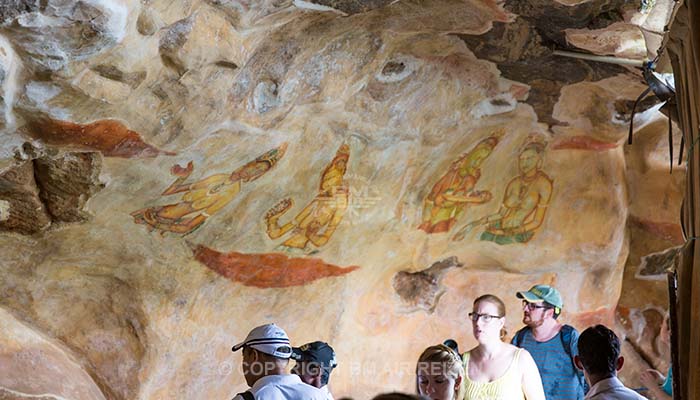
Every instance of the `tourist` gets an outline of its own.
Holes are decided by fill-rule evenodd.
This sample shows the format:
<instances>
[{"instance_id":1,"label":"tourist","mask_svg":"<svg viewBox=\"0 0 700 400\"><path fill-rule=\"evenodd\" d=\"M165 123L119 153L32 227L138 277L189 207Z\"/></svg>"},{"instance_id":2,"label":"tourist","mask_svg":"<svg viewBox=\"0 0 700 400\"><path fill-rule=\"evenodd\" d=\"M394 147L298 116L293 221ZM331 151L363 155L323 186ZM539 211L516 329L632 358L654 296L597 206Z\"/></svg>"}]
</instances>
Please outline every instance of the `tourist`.
<instances>
[{"instance_id":1,"label":"tourist","mask_svg":"<svg viewBox=\"0 0 700 400\"><path fill-rule=\"evenodd\" d=\"M575 356L575 365L584 371L585 377L591 386L585 398L587 400L641 400L646 399L634 391L625 387L617 378L617 372L623 367L624 359L620 354L620 341L613 331L602 325L597 325L587 329L582 332L578 341L579 354Z\"/></svg>"},{"instance_id":2,"label":"tourist","mask_svg":"<svg viewBox=\"0 0 700 400\"><path fill-rule=\"evenodd\" d=\"M573 362L573 358L577 353L578 331L571 326L559 323L558 318L562 311L563 303L559 290L547 285L535 285L530 290L518 292L517 297L523 300L523 322L526 326L515 334L511 343L527 350L535 361L541 376L545 394L547 400L583 400L587 388L584 377L581 371L576 368Z\"/></svg>"},{"instance_id":3,"label":"tourist","mask_svg":"<svg viewBox=\"0 0 700 400\"><path fill-rule=\"evenodd\" d=\"M464 371L461 360L458 354L450 348L441 344L429 347L420 355L416 368L416 380L417 392L421 395L434 400L463 400Z\"/></svg>"},{"instance_id":4,"label":"tourist","mask_svg":"<svg viewBox=\"0 0 700 400\"><path fill-rule=\"evenodd\" d=\"M300 377L303 382L318 388L324 392L327 400L334 400L328 388L328 384L331 372L337 365L335 353L331 346L324 342L316 341L300 346L302 347L292 349L292 358L297 361L291 372Z\"/></svg>"},{"instance_id":5,"label":"tourist","mask_svg":"<svg viewBox=\"0 0 700 400\"><path fill-rule=\"evenodd\" d=\"M413 395L396 392L388 393L378 395L372 398L372 400L431 400L425 397Z\"/></svg>"},{"instance_id":6,"label":"tourist","mask_svg":"<svg viewBox=\"0 0 700 400\"><path fill-rule=\"evenodd\" d=\"M465 375L465 400L516 400L520 399L535 400L545 400L541 379L536 364L527 350L503 342L505 335L505 304L495 295L486 294L474 300L473 311L468 315L472 322L474 336L479 345L463 355Z\"/></svg>"},{"instance_id":7,"label":"tourist","mask_svg":"<svg viewBox=\"0 0 700 400\"><path fill-rule=\"evenodd\" d=\"M250 332L244 341L234 346L233 351L243 350L242 370L246 381L251 389L237 395L233 400L295 400L299 399L312 400L325 400L325 395L321 390L302 382L299 376L286 373L286 368L292 353L292 348L286 332L274 324L267 324L255 328Z\"/></svg>"},{"instance_id":8,"label":"tourist","mask_svg":"<svg viewBox=\"0 0 700 400\"><path fill-rule=\"evenodd\" d=\"M670 367L665 377L660 371L653 369L648 369L641 374L640 381L648 388L651 395L657 400L672 400L672 370ZM670 349L670 326L669 315L667 314L662 324L659 335L661 344L668 350Z\"/></svg>"}]
</instances>

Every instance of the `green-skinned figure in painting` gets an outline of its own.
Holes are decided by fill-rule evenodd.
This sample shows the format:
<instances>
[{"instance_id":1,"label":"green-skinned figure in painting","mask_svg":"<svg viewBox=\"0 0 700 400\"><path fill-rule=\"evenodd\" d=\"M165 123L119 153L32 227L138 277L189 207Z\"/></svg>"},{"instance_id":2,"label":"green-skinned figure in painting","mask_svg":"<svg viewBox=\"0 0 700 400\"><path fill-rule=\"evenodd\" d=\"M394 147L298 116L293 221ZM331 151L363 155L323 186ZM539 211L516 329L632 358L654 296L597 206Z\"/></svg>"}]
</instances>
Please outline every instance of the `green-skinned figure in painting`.
<instances>
[{"instance_id":1,"label":"green-skinned figure in painting","mask_svg":"<svg viewBox=\"0 0 700 400\"><path fill-rule=\"evenodd\" d=\"M551 198L553 187L553 181L542 170L545 146L543 142L531 138L521 150L518 159L519 174L508 183L501 206L498 212L468 223L455 234L453 240L462 240L467 233L477 226L486 225L486 230L479 236L480 240L494 242L500 245L516 243L525 243L531 240L537 230L543 223Z\"/></svg>"},{"instance_id":2,"label":"green-skinned figure in painting","mask_svg":"<svg viewBox=\"0 0 700 400\"><path fill-rule=\"evenodd\" d=\"M288 198L281 201L268 211L265 217L268 237L273 240L291 232L290 236L277 248L289 253L312 254L327 243L340 223L347 208L349 199L349 190L344 181L344 177L349 159L349 147L343 144L338 150L334 158L324 170L322 174L318 192L313 200L289 222L280 225L280 219L286 211L290 209L293 204L292 200Z\"/></svg>"},{"instance_id":3,"label":"green-skinned figure in painting","mask_svg":"<svg viewBox=\"0 0 700 400\"><path fill-rule=\"evenodd\" d=\"M176 165L171 168L171 173L178 178L163 192L162 196L183 193L180 203L145 208L131 213L135 223L147 225L150 230L158 230L162 234L169 232L185 235L190 233L198 228L211 216L219 211L231 202L240 191L243 184L256 180L272 169L284 155L287 147L286 142L279 147L267 152L229 174L215 174L192 183L186 183L193 170L193 163L189 162L186 168Z\"/></svg>"},{"instance_id":4,"label":"green-skinned figure in painting","mask_svg":"<svg viewBox=\"0 0 700 400\"><path fill-rule=\"evenodd\" d=\"M422 218L422 222L418 228L428 233L440 233L449 231L470 205L482 204L489 201L492 197L491 192L473 190L481 175L480 167L485 159L491 154L498 143L498 136L496 132L495 134L481 141L471 150L452 163L449 171L440 178L424 201Z\"/></svg>"}]
</instances>

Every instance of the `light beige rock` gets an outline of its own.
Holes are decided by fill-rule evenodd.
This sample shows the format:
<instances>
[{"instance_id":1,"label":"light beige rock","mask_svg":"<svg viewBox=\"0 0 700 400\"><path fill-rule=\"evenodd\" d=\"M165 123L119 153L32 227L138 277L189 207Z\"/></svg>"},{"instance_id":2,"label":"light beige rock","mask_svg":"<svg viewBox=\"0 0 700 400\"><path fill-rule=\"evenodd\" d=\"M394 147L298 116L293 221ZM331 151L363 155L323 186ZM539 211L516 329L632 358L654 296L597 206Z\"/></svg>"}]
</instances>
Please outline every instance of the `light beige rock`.
<instances>
[{"instance_id":1,"label":"light beige rock","mask_svg":"<svg viewBox=\"0 0 700 400\"><path fill-rule=\"evenodd\" d=\"M85 70L74 79L73 85L89 96L97 100L115 104L123 101L127 99L131 92L131 88L127 85L123 83L105 78L90 70Z\"/></svg>"},{"instance_id":2,"label":"light beige rock","mask_svg":"<svg viewBox=\"0 0 700 400\"><path fill-rule=\"evenodd\" d=\"M621 23L615 23L603 29L592 30L584 29L571 29L566 31L566 39L568 43L576 47L601 55L612 55L623 58L642 59L647 53L647 45L639 27L631 24Z\"/></svg>"},{"instance_id":3,"label":"light beige rock","mask_svg":"<svg viewBox=\"0 0 700 400\"><path fill-rule=\"evenodd\" d=\"M0 233L0 305L67 350L107 399L178 399L229 398L246 387L240 372L240 354L229 351L254 326L273 321L288 330L294 344L324 339L337 349L339 364L330 381L335 397L369 398L382 390L414 391L414 364L422 349L452 336L464 350L475 344L466 316L475 297L488 292L501 296L507 304L507 328L512 335L521 325L521 304L514 294L536 283L550 283L561 289L565 304L562 320L580 328L603 322L630 338L639 354L654 350L651 337L663 306L663 281L636 278L642 260L662 260L651 255L673 246L683 175L680 169L668 178L664 118L646 101L636 119L635 145L624 147L632 101L644 88L634 71L556 58L541 44L553 39L544 27L582 11L576 18L596 18L594 5L551 5L516 20L511 4L487 0L377 1L363 8L344 1L314 1L345 10L345 14L299 8L293 1L242 1L238 0L111 2L100 6L120 4L127 10L123 38L117 42L100 35L79 40L62 26L3 29L24 65L12 111L19 130L2 130L3 166L32 162L21 145L28 140L46 152L91 151L100 164L98 184L83 192L65 190L64 200L77 196L75 212L86 218L53 224L41 233ZM27 55L27 33L41 30L52 49L81 49L79 56L51 59ZM56 163L55 176L70 174L70 163ZM3 207L9 193L0 187L0 227ZM43 64L57 67L52 75L35 70ZM512 45L516 50L500 52L490 47ZM625 29L611 33L614 42L627 33Z\"/></svg>"},{"instance_id":4,"label":"light beige rock","mask_svg":"<svg viewBox=\"0 0 700 400\"><path fill-rule=\"evenodd\" d=\"M240 36L229 23L226 19L207 7L201 7L186 18L176 22L164 29L159 40L159 51L166 64L174 67L181 73L190 70L196 70L209 64L216 63L221 63L225 65L230 65L234 68L241 64L247 57L245 45Z\"/></svg>"},{"instance_id":5,"label":"light beige rock","mask_svg":"<svg viewBox=\"0 0 700 400\"><path fill-rule=\"evenodd\" d=\"M81 400L102 400L106 398L82 365L76 361L70 350L60 343L45 336L21 321L4 309L0 308L0 373L0 395L4 398L61 398Z\"/></svg>"}]
</instances>

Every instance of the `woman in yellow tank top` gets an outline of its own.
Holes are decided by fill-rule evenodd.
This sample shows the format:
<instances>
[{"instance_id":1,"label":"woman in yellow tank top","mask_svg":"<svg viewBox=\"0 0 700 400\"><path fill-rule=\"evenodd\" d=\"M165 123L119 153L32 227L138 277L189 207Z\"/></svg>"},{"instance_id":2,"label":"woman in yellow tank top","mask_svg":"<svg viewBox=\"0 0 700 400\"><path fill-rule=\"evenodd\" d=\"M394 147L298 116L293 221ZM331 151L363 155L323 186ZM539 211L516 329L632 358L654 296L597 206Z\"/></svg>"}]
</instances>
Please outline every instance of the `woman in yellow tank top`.
<instances>
[{"instance_id":1,"label":"woman in yellow tank top","mask_svg":"<svg viewBox=\"0 0 700 400\"><path fill-rule=\"evenodd\" d=\"M474 301L473 310L469 315L472 322L474 336L478 342L478 346L463 354L465 390L464 400L545 400L543 388L538 369L530 354L526 351L504 342L505 305L499 298L493 295L488 294L479 297Z\"/></svg>"}]
</instances>

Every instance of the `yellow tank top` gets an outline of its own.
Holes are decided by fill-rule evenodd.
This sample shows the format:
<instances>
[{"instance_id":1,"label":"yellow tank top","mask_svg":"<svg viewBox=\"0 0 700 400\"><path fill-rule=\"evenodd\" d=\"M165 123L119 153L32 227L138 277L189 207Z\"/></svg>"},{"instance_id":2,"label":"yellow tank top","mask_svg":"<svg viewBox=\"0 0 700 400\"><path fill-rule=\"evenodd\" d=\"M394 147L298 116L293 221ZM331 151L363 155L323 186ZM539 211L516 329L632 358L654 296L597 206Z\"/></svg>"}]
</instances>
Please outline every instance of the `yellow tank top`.
<instances>
[{"instance_id":1,"label":"yellow tank top","mask_svg":"<svg viewBox=\"0 0 700 400\"><path fill-rule=\"evenodd\" d=\"M503 375L495 380L490 382L475 382L470 379L468 373L468 368L470 356L469 352L464 353L463 358L463 364L465 371L465 400L523 400L525 399L522 387L521 375L518 366L518 362L522 349L517 349L509 367Z\"/></svg>"}]
</instances>

